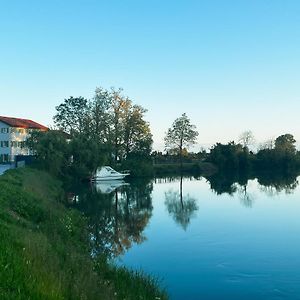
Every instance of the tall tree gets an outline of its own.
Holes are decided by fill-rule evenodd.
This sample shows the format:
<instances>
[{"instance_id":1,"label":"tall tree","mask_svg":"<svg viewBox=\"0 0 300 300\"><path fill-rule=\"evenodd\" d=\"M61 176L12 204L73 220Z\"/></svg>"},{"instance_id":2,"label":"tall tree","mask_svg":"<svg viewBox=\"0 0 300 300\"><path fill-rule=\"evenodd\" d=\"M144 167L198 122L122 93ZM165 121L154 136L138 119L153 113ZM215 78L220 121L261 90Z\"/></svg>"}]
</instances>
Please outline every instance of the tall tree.
<instances>
[{"instance_id":1,"label":"tall tree","mask_svg":"<svg viewBox=\"0 0 300 300\"><path fill-rule=\"evenodd\" d=\"M116 161L124 157L122 151L124 148L124 137L125 121L126 117L129 113L130 108L132 104L131 100L129 98L122 95L122 89L117 89L119 90L112 89L111 93L112 97L111 107L112 131L111 129L112 137L112 141L114 152L114 157Z\"/></svg>"},{"instance_id":2,"label":"tall tree","mask_svg":"<svg viewBox=\"0 0 300 300\"><path fill-rule=\"evenodd\" d=\"M88 131L91 138L96 142L101 149L101 152L105 152L107 154L111 153L112 149L111 140L111 115L109 114L109 110L111 103L111 95L109 91L105 89L101 88L96 88L94 97L88 102L88 116L89 120L88 124L89 128Z\"/></svg>"},{"instance_id":3,"label":"tall tree","mask_svg":"<svg viewBox=\"0 0 300 300\"><path fill-rule=\"evenodd\" d=\"M296 141L293 136L292 134L285 134L276 138L275 143L275 150L279 150L279 151L291 154L296 154L296 147L295 145Z\"/></svg>"},{"instance_id":4,"label":"tall tree","mask_svg":"<svg viewBox=\"0 0 300 300\"><path fill-rule=\"evenodd\" d=\"M53 118L56 126L60 129L72 135L78 133L84 132L88 122L87 118L88 102L85 98L81 97L75 98L71 97L63 101L65 102L56 107L57 113Z\"/></svg>"},{"instance_id":5,"label":"tall tree","mask_svg":"<svg viewBox=\"0 0 300 300\"><path fill-rule=\"evenodd\" d=\"M152 135L150 129L149 123L144 120L144 115L147 110L142 107L138 105L133 105L128 112L125 121L124 139L125 153L126 157L132 152L141 154L142 155L150 155L152 143Z\"/></svg>"},{"instance_id":6,"label":"tall tree","mask_svg":"<svg viewBox=\"0 0 300 300\"><path fill-rule=\"evenodd\" d=\"M254 136L252 132L253 131L248 130L246 131L244 131L239 137L239 138L238 142L242 144L244 148L249 148L249 146L253 145L255 141Z\"/></svg>"},{"instance_id":7,"label":"tall tree","mask_svg":"<svg viewBox=\"0 0 300 300\"><path fill-rule=\"evenodd\" d=\"M173 123L171 128L169 128L167 133L165 137L165 148L168 149L176 148L178 151L180 158L180 162L182 168L182 157L183 149L188 147L196 143L196 138L197 140L198 133L196 129L196 126L191 124L190 120L184 112L181 117L177 118Z\"/></svg>"}]
</instances>

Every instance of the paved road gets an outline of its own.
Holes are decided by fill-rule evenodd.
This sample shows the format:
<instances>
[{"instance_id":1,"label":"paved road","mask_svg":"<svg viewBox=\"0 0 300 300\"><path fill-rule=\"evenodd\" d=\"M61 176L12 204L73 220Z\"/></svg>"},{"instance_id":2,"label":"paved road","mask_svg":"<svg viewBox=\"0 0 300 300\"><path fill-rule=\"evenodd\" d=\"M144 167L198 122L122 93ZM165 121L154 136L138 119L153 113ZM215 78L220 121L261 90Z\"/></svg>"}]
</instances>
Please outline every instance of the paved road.
<instances>
[{"instance_id":1,"label":"paved road","mask_svg":"<svg viewBox=\"0 0 300 300\"><path fill-rule=\"evenodd\" d=\"M1 175L7 170L11 168L11 165L0 165L0 175Z\"/></svg>"}]
</instances>

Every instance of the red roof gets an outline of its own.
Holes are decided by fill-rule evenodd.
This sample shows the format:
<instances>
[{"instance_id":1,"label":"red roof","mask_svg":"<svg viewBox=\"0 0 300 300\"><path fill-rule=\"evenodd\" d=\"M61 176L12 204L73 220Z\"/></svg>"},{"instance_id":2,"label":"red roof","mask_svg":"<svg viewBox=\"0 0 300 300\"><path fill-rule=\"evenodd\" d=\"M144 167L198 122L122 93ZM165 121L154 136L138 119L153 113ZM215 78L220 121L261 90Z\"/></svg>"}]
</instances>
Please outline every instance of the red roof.
<instances>
[{"instance_id":1,"label":"red roof","mask_svg":"<svg viewBox=\"0 0 300 300\"><path fill-rule=\"evenodd\" d=\"M48 128L42 125L31 120L25 119L8 117L0 116L0 121L12 127L23 128L38 129L46 131Z\"/></svg>"}]
</instances>

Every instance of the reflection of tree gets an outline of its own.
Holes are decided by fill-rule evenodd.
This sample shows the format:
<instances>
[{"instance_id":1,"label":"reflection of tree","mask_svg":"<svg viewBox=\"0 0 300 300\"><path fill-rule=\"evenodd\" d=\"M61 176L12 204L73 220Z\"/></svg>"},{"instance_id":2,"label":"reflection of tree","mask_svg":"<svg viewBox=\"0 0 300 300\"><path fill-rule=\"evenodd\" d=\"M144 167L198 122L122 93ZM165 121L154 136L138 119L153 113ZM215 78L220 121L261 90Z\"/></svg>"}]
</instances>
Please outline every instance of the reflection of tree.
<instances>
[{"instance_id":1,"label":"reflection of tree","mask_svg":"<svg viewBox=\"0 0 300 300\"><path fill-rule=\"evenodd\" d=\"M297 176L292 174L288 175L284 174L285 175L273 173L271 174L261 174L258 178L258 183L260 184L259 188L261 191L266 193L267 195L272 196L279 193L284 191L287 194L292 194L299 183L297 179Z\"/></svg>"},{"instance_id":2,"label":"reflection of tree","mask_svg":"<svg viewBox=\"0 0 300 300\"><path fill-rule=\"evenodd\" d=\"M237 191L241 202L245 207L247 207L251 208L253 204L254 200L254 196L250 194L247 190L247 184L243 184L245 185L240 185L237 187Z\"/></svg>"},{"instance_id":3,"label":"reflection of tree","mask_svg":"<svg viewBox=\"0 0 300 300\"><path fill-rule=\"evenodd\" d=\"M92 255L103 254L110 258L117 256L123 253L135 243L140 244L147 238L143 235L143 231L148 223L152 215L152 201L151 194L153 187L152 183L146 182L140 182L121 187L110 194L103 194L99 193L95 190L88 190L80 197L79 207L89 219L89 230L92 247Z\"/></svg>"},{"instance_id":4,"label":"reflection of tree","mask_svg":"<svg viewBox=\"0 0 300 300\"><path fill-rule=\"evenodd\" d=\"M165 193L165 204L170 215L174 218L175 222L181 225L184 230L186 230L190 222L190 219L195 215L195 211L199 209L194 198L190 197L189 193L188 195L183 196L182 191L182 178L181 176L180 185L180 191L173 191L172 189Z\"/></svg>"},{"instance_id":5,"label":"reflection of tree","mask_svg":"<svg viewBox=\"0 0 300 300\"><path fill-rule=\"evenodd\" d=\"M230 196L237 192L239 195L242 204L248 207L251 207L253 203L253 196L250 195L247 190L247 185L249 177L245 176L248 174L228 173L220 172L215 175L207 178L210 184L212 190L218 194L228 193ZM257 174L257 180L259 184L259 189L264 192L271 196L279 193L283 191L288 194L293 193L296 187L298 186L297 175L293 174L278 172L266 172Z\"/></svg>"},{"instance_id":6,"label":"reflection of tree","mask_svg":"<svg viewBox=\"0 0 300 300\"><path fill-rule=\"evenodd\" d=\"M224 193L229 193L227 194L232 195L237 191L237 187L234 183L238 181L237 175L236 177L235 174L228 174L218 173L215 175L207 178L210 184L211 189L218 195L220 195Z\"/></svg>"}]
</instances>

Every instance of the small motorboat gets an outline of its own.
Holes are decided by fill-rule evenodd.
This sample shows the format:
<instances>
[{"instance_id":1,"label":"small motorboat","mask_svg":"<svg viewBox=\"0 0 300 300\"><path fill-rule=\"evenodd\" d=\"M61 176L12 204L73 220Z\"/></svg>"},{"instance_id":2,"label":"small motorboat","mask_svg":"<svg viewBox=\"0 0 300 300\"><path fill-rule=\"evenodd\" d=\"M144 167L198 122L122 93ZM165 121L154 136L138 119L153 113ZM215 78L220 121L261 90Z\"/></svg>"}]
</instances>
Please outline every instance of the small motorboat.
<instances>
[{"instance_id":1,"label":"small motorboat","mask_svg":"<svg viewBox=\"0 0 300 300\"><path fill-rule=\"evenodd\" d=\"M126 171L118 172L114 170L114 169L109 166L104 166L102 167L97 169L97 170L95 174L91 179L93 181L98 181L115 180L119 180L123 179L127 176L130 175L129 172L130 171Z\"/></svg>"}]
</instances>

